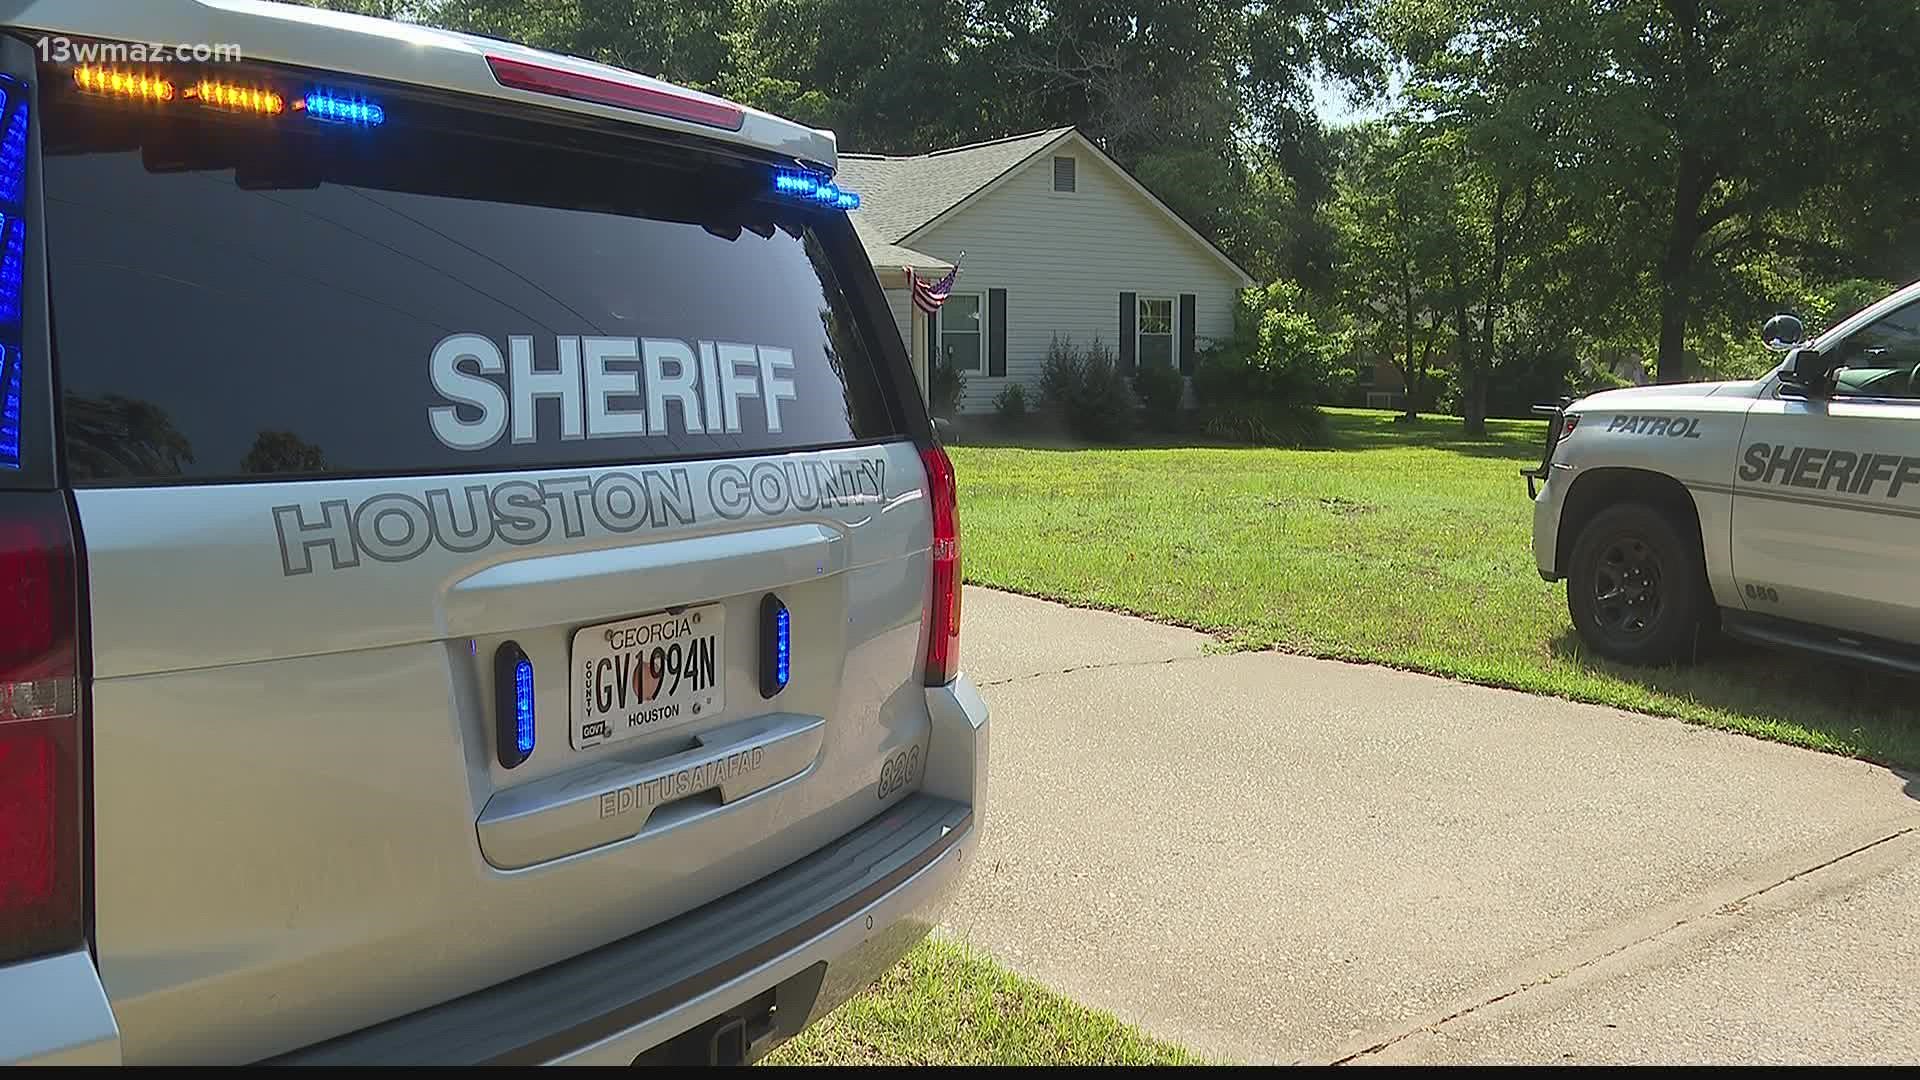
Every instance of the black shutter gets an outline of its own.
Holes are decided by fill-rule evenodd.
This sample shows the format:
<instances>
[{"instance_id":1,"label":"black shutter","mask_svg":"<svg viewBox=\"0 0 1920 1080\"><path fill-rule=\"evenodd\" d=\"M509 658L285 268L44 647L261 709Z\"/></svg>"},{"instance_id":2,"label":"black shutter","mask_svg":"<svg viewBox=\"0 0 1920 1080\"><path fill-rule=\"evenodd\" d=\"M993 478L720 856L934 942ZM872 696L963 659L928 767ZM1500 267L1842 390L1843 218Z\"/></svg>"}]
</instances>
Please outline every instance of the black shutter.
<instances>
[{"instance_id":1,"label":"black shutter","mask_svg":"<svg viewBox=\"0 0 1920 1080\"><path fill-rule=\"evenodd\" d=\"M931 380L933 370L941 359L939 344L938 317L936 313L928 313L926 319L927 335L928 376Z\"/></svg>"},{"instance_id":2,"label":"black shutter","mask_svg":"<svg viewBox=\"0 0 1920 1080\"><path fill-rule=\"evenodd\" d=\"M1118 351L1119 365L1122 372L1131 374L1136 368L1136 318L1137 314L1136 293L1123 291L1120 295L1120 338Z\"/></svg>"},{"instance_id":3,"label":"black shutter","mask_svg":"<svg viewBox=\"0 0 1920 1080\"><path fill-rule=\"evenodd\" d=\"M1006 303L1007 295L1005 289L988 289L988 327L989 335L988 370L988 377L1002 377L1006 375Z\"/></svg>"},{"instance_id":4,"label":"black shutter","mask_svg":"<svg viewBox=\"0 0 1920 1080\"><path fill-rule=\"evenodd\" d=\"M1197 356L1195 327L1197 298L1195 294L1179 294L1179 368L1182 374L1192 375L1196 365Z\"/></svg>"}]
</instances>

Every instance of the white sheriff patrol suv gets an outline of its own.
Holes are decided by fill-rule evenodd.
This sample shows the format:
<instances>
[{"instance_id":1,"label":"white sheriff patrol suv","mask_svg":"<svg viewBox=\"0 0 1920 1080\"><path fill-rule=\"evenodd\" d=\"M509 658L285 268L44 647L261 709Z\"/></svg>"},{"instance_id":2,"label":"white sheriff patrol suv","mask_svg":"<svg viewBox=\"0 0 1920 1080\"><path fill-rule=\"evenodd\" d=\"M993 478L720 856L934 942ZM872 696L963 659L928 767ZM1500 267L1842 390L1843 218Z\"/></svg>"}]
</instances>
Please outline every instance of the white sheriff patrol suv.
<instances>
[{"instance_id":1,"label":"white sheriff patrol suv","mask_svg":"<svg viewBox=\"0 0 1920 1080\"><path fill-rule=\"evenodd\" d=\"M1794 316L1776 316L1763 331L1768 347L1787 355L1774 371L1755 381L1650 386L1604 392L1555 407L1543 464L1526 474L1534 500L1533 551L1546 580L1566 580L1569 611L1582 640L1603 656L1638 665L1688 660L1705 632L1716 629L1761 644L1790 646L1920 674L1920 283L1887 297L1808 342Z\"/></svg>"},{"instance_id":2,"label":"white sheriff patrol suv","mask_svg":"<svg viewBox=\"0 0 1920 1080\"><path fill-rule=\"evenodd\" d=\"M988 711L958 666L960 576L953 468L936 440L880 286L851 226L832 135L621 70L489 40L259 0L20 0L0 13L0 1063L736 1063L754 1060L868 983L928 930L979 837Z\"/></svg>"}]
</instances>

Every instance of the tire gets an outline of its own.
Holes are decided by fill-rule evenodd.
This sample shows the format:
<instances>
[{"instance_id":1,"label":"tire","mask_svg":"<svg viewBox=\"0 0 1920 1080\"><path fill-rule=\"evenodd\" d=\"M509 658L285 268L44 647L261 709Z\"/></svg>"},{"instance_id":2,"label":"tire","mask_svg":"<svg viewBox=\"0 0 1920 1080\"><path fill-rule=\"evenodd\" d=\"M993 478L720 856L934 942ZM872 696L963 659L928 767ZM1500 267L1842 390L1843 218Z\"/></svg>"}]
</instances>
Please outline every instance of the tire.
<instances>
[{"instance_id":1,"label":"tire","mask_svg":"<svg viewBox=\"0 0 1920 1080\"><path fill-rule=\"evenodd\" d=\"M1642 503L1623 503L1601 510L1581 530L1572 550L1567 588L1568 609L1576 630L1587 647L1606 658L1634 666L1656 666L1691 661L1715 613L1698 544L1688 536L1670 514Z\"/></svg>"}]
</instances>

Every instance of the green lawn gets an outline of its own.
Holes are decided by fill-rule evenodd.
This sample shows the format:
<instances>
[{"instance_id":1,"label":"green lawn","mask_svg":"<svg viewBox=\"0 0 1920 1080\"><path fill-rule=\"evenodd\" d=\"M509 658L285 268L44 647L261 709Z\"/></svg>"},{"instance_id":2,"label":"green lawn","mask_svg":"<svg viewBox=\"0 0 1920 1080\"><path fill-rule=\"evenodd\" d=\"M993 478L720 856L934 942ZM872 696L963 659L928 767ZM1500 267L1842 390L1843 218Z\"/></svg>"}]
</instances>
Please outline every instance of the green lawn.
<instances>
[{"instance_id":1,"label":"green lawn","mask_svg":"<svg viewBox=\"0 0 1920 1080\"><path fill-rule=\"evenodd\" d=\"M973 583L1165 619L1219 633L1233 645L1366 661L1671 716L1803 746L1896 764L1920 765L1920 719L1913 719L1914 682L1728 643L1693 668L1647 670L1618 667L1585 655L1566 615L1563 586L1540 581L1530 554L1531 507L1518 469L1536 463L1544 432L1539 422L1493 421L1486 439L1465 439L1456 421L1434 417L1404 428L1383 412L1332 409L1336 449L1316 451L1211 448L1071 450L956 446L966 578Z\"/></svg>"},{"instance_id":2,"label":"green lawn","mask_svg":"<svg viewBox=\"0 0 1920 1080\"><path fill-rule=\"evenodd\" d=\"M1150 1038L1107 1015L1075 1005L1063 997L1008 972L963 945L932 938L919 946L872 987L771 1055L765 1063L779 1065L1146 1064L1195 1064L1199 1061L1180 1048Z\"/></svg>"}]
</instances>

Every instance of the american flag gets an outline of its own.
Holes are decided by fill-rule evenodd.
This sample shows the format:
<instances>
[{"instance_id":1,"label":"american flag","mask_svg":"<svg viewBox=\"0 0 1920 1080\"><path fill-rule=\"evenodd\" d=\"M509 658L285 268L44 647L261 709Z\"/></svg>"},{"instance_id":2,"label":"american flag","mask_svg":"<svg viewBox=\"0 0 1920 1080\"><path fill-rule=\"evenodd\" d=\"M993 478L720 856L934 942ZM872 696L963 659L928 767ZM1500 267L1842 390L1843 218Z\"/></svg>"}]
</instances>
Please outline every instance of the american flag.
<instances>
[{"instance_id":1,"label":"american flag","mask_svg":"<svg viewBox=\"0 0 1920 1080\"><path fill-rule=\"evenodd\" d=\"M930 315L936 313L948 298L954 286L959 268L958 260L943 278L935 282L922 281L912 269L908 268L912 298L916 306ZM959 258L964 260L964 251Z\"/></svg>"}]
</instances>

